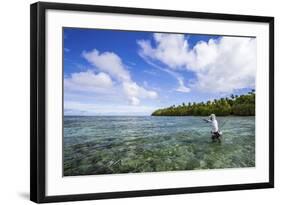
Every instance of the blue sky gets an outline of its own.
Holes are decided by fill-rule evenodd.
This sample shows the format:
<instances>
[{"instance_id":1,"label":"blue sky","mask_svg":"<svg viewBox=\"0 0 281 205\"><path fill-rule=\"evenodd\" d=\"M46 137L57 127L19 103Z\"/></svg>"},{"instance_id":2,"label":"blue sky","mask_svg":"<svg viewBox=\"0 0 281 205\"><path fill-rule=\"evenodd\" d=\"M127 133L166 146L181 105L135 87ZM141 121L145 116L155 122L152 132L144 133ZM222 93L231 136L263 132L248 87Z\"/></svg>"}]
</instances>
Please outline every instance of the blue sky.
<instances>
[{"instance_id":1,"label":"blue sky","mask_svg":"<svg viewBox=\"0 0 281 205\"><path fill-rule=\"evenodd\" d=\"M255 39L236 37L227 37L208 35L180 34L166 34L147 32L121 31L93 29L64 28L64 108L65 115L148 115L155 109L180 104L184 102L198 102L210 100L224 96L228 96L232 93L241 94L246 92L255 87L255 47ZM245 59L245 53L251 53L250 57Z\"/></svg>"}]
</instances>

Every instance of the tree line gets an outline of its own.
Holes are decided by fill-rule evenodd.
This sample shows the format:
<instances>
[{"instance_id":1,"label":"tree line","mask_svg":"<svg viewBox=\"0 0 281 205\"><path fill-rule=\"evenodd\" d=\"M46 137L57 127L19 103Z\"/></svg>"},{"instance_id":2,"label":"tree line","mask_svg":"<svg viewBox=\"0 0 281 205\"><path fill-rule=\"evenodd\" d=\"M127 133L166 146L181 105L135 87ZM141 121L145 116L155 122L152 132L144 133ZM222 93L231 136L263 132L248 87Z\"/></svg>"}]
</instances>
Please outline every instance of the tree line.
<instances>
[{"instance_id":1,"label":"tree line","mask_svg":"<svg viewBox=\"0 0 281 205\"><path fill-rule=\"evenodd\" d=\"M177 106L174 105L167 108L160 109L156 110L152 113L152 116L207 116L213 113L219 116L235 115L240 116L255 116L255 90L252 91L242 95L233 95L233 94L228 97L217 99L210 101L197 103L193 102L183 103Z\"/></svg>"}]
</instances>

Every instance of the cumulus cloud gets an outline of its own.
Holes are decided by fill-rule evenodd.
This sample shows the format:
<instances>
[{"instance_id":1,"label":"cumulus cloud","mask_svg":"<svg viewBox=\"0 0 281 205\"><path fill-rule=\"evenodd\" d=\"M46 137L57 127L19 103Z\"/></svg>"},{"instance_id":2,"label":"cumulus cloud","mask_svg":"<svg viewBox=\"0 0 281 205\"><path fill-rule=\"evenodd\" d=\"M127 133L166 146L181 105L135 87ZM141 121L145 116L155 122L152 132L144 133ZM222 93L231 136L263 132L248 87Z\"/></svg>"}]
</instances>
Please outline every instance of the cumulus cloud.
<instances>
[{"instance_id":1,"label":"cumulus cloud","mask_svg":"<svg viewBox=\"0 0 281 205\"><path fill-rule=\"evenodd\" d=\"M204 90L219 92L232 92L236 89L251 88L255 88L256 64L256 40L252 38L223 37L215 42L210 40L208 43L201 43L195 46L194 50L197 54L197 59L190 63L192 68L197 72L197 80L194 85L199 89ZM213 54L204 60L204 56L207 56L207 51Z\"/></svg>"},{"instance_id":2,"label":"cumulus cloud","mask_svg":"<svg viewBox=\"0 0 281 205\"><path fill-rule=\"evenodd\" d=\"M112 52L107 52L101 53L97 50L95 49L89 52L83 51L82 55L87 61L100 70L100 71L105 72L111 76L112 78L117 80L122 86L123 91L131 105L139 105L140 103L140 99L154 99L158 96L157 92L150 90L148 90L139 85L135 82L133 81L131 76L129 72L126 68L121 59L118 55Z\"/></svg>"},{"instance_id":3,"label":"cumulus cloud","mask_svg":"<svg viewBox=\"0 0 281 205\"><path fill-rule=\"evenodd\" d=\"M64 80L64 86L67 91L69 90L80 91L103 91L112 87L113 83L109 75L103 72L96 74L93 71L89 70L85 72L72 73L70 77L66 77Z\"/></svg>"},{"instance_id":4,"label":"cumulus cloud","mask_svg":"<svg viewBox=\"0 0 281 205\"><path fill-rule=\"evenodd\" d=\"M99 53L99 51L95 49L89 52L83 51L82 56L90 63L102 71L107 73L111 75L112 77L116 78L121 81L130 81L131 79L129 72L128 72L123 64L121 58L113 52L109 52Z\"/></svg>"},{"instance_id":5,"label":"cumulus cloud","mask_svg":"<svg viewBox=\"0 0 281 205\"><path fill-rule=\"evenodd\" d=\"M128 97L132 105L139 105L140 101L139 98L143 98L156 99L158 96L156 92L154 91L147 90L144 88L138 85L134 82L130 81L131 82L123 82L122 86L125 93Z\"/></svg>"},{"instance_id":6,"label":"cumulus cloud","mask_svg":"<svg viewBox=\"0 0 281 205\"><path fill-rule=\"evenodd\" d=\"M152 46L151 41L145 40L140 40L137 42L140 47L139 54L156 62L159 62L167 66L172 70L187 70L195 73L196 79L190 86L194 89L207 92L223 92L227 93L232 92L237 89L248 88L252 88L255 86L256 64L256 38L236 37L222 37L218 39L211 39L207 42L199 41L192 49L189 45L188 40L183 34L161 34L155 33L154 38L155 46Z\"/></svg>"},{"instance_id":7,"label":"cumulus cloud","mask_svg":"<svg viewBox=\"0 0 281 205\"><path fill-rule=\"evenodd\" d=\"M142 50L141 49L141 54L142 54L152 59L157 60L167 65L172 69L176 69L181 68L185 66L186 62L190 57L188 53L188 43L186 39L185 41L184 35L178 34L165 34L155 33L154 35L154 39L156 46L157 47L153 48L150 41L146 40L141 40L137 41Z\"/></svg>"}]
</instances>

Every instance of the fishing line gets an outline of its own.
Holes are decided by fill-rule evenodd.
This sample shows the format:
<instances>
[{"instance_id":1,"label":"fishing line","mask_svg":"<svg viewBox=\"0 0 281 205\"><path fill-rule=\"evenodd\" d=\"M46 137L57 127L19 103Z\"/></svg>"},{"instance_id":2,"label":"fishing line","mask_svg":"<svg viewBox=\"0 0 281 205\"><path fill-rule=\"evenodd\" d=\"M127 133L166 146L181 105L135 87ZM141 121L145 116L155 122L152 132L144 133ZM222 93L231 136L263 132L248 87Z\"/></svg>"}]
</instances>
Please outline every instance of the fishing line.
<instances>
[{"instance_id":1,"label":"fishing line","mask_svg":"<svg viewBox=\"0 0 281 205\"><path fill-rule=\"evenodd\" d=\"M226 124L227 120L224 120L221 126L219 127L221 128Z\"/></svg>"}]
</instances>

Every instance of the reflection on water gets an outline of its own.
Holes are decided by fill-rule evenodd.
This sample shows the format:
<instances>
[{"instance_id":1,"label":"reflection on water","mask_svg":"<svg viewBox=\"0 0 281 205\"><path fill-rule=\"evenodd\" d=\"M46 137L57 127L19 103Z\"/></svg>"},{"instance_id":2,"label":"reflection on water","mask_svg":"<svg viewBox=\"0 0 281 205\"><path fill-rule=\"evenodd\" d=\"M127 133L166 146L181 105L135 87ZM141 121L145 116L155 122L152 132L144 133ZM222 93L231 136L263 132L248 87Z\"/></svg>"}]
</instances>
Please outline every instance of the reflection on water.
<instances>
[{"instance_id":1,"label":"reflection on water","mask_svg":"<svg viewBox=\"0 0 281 205\"><path fill-rule=\"evenodd\" d=\"M141 116L102 116L80 117L64 116L64 176L125 173L149 172L183 170L251 167L255 167L255 117L218 117L218 123L222 126L223 138L221 143L212 143L210 136L211 124L204 123L200 117L163 117Z\"/></svg>"}]
</instances>

